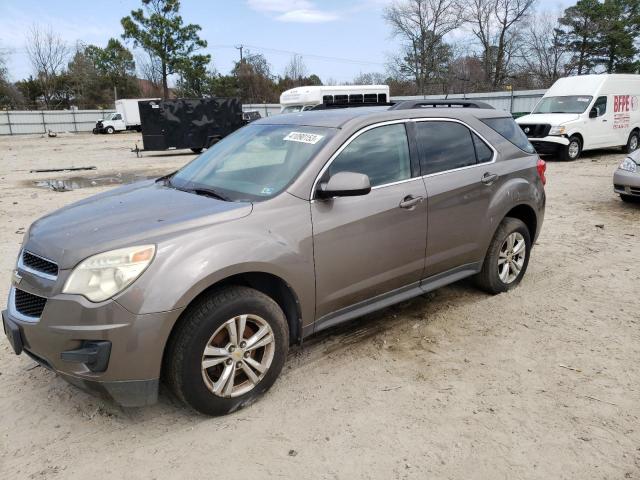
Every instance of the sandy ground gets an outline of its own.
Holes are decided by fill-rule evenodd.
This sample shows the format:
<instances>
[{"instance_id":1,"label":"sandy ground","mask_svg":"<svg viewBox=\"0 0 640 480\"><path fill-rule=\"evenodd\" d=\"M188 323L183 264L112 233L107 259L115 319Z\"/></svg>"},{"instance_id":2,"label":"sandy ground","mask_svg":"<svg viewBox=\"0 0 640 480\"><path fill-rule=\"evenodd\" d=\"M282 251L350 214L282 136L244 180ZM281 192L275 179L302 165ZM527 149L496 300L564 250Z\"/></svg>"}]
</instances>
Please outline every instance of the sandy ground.
<instances>
[{"instance_id":1,"label":"sandy ground","mask_svg":"<svg viewBox=\"0 0 640 480\"><path fill-rule=\"evenodd\" d=\"M611 176L623 154L613 151L589 154L575 163L548 162L548 214L522 286L510 293L491 297L476 290L466 281L337 328L293 349L283 374L271 391L255 405L224 418L206 418L188 411L163 392L158 406L127 411L81 392L25 357L15 357L5 339L0 344L0 478L242 478L441 478L640 479L640 205L625 205L612 193ZM32 187L34 181L73 175L28 173L30 169L97 165L97 172L79 172L84 177L168 172L194 157L183 153L138 157L129 151L138 137L135 133L111 136L63 135L53 139L36 136L0 137L0 296L4 308L11 272L25 228L40 215L105 188L85 188L63 193Z\"/></svg>"}]
</instances>

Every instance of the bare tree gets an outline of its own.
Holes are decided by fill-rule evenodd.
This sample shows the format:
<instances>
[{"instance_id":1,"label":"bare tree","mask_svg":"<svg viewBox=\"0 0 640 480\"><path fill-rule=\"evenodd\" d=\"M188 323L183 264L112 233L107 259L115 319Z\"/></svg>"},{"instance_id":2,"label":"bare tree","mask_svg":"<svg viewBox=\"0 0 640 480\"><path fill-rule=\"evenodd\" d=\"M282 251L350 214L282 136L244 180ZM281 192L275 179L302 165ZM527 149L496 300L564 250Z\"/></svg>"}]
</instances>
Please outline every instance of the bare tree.
<instances>
[{"instance_id":1,"label":"bare tree","mask_svg":"<svg viewBox=\"0 0 640 480\"><path fill-rule=\"evenodd\" d=\"M303 80L307 75L307 69L302 56L298 54L294 54L288 64L285 68L284 73L284 77L292 80L294 86L300 86Z\"/></svg>"},{"instance_id":2,"label":"bare tree","mask_svg":"<svg viewBox=\"0 0 640 480\"><path fill-rule=\"evenodd\" d=\"M43 95L44 102L47 108L51 106L59 81L70 52L69 47L63 39L50 28L43 28L33 24L27 34L27 40L26 49L37 79L40 85Z\"/></svg>"},{"instance_id":3,"label":"bare tree","mask_svg":"<svg viewBox=\"0 0 640 480\"><path fill-rule=\"evenodd\" d=\"M371 72L363 73L361 72L353 79L351 83L358 85L380 85L385 84L387 77L385 74L377 72Z\"/></svg>"},{"instance_id":4,"label":"bare tree","mask_svg":"<svg viewBox=\"0 0 640 480\"><path fill-rule=\"evenodd\" d=\"M162 68L160 60L157 57L147 53L141 53L136 56L136 64L140 77L148 82L149 87L143 89L143 95L157 96L161 96L162 90Z\"/></svg>"},{"instance_id":5,"label":"bare tree","mask_svg":"<svg viewBox=\"0 0 640 480\"><path fill-rule=\"evenodd\" d=\"M510 69L519 49L519 43L522 38L519 28L523 23L532 9L535 0L469 0L465 16L466 21L471 25L472 31L480 43L482 50L482 58L485 74L485 79L488 85L494 87L502 86L510 74Z\"/></svg>"},{"instance_id":6,"label":"bare tree","mask_svg":"<svg viewBox=\"0 0 640 480\"><path fill-rule=\"evenodd\" d=\"M394 36L400 38L403 43L403 50L400 56L393 61L390 69L397 77L412 78L415 82L419 93L425 93L426 86L436 78L442 76L443 70L451 55L450 47L444 42L444 37L462 24L463 18L460 0L402 0L396 1L385 9L384 18L390 24Z\"/></svg>"},{"instance_id":7,"label":"bare tree","mask_svg":"<svg viewBox=\"0 0 640 480\"><path fill-rule=\"evenodd\" d=\"M521 53L523 65L528 73L534 76L538 87L547 88L559 78L567 73L566 66L570 58L570 47L563 39L563 32L561 31L558 17L547 13L541 13L533 18L523 35L525 40L521 49Z\"/></svg>"}]
</instances>

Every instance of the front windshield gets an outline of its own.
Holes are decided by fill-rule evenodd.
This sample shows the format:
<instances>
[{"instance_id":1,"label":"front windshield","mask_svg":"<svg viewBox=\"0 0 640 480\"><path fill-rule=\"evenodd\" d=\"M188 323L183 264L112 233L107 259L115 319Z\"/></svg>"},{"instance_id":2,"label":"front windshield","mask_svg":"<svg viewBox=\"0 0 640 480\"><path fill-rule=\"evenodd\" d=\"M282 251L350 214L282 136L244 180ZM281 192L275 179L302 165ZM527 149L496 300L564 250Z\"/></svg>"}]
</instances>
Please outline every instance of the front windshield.
<instances>
[{"instance_id":1,"label":"front windshield","mask_svg":"<svg viewBox=\"0 0 640 480\"><path fill-rule=\"evenodd\" d=\"M193 161L174 174L170 179L171 186L189 191L209 190L230 201L241 201L264 200L275 196L287 187L320 149L335 133L337 129L294 125L257 125L253 124L242 128L217 143Z\"/></svg>"},{"instance_id":2,"label":"front windshield","mask_svg":"<svg viewBox=\"0 0 640 480\"><path fill-rule=\"evenodd\" d=\"M303 106L301 105L294 105L290 106L284 107L281 113L294 113L299 112L303 110Z\"/></svg>"},{"instance_id":3,"label":"front windshield","mask_svg":"<svg viewBox=\"0 0 640 480\"><path fill-rule=\"evenodd\" d=\"M113 118L116 114L117 113L110 113L106 115L105 120L112 120Z\"/></svg>"},{"instance_id":4,"label":"front windshield","mask_svg":"<svg viewBox=\"0 0 640 480\"><path fill-rule=\"evenodd\" d=\"M580 114L586 111L593 98L592 96L559 96L557 97L544 97L539 102L532 113L567 113Z\"/></svg>"}]
</instances>

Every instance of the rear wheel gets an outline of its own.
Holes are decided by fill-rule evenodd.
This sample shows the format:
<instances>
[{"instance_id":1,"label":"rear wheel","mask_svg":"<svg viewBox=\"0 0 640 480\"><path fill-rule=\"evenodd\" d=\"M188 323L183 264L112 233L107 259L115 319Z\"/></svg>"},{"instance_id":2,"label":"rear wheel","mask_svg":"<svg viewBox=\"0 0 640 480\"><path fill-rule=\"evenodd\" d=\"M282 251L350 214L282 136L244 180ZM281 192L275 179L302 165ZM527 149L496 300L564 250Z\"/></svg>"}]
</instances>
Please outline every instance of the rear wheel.
<instances>
[{"instance_id":1,"label":"rear wheel","mask_svg":"<svg viewBox=\"0 0 640 480\"><path fill-rule=\"evenodd\" d=\"M245 287L229 287L212 294L202 300L188 311L170 340L164 368L168 383L178 398L199 412L209 415L224 415L251 403L273 385L283 367L288 349L288 326L284 314L276 302L259 291Z\"/></svg>"},{"instance_id":2,"label":"rear wheel","mask_svg":"<svg viewBox=\"0 0 640 480\"><path fill-rule=\"evenodd\" d=\"M203 149L202 147L197 147L199 148L191 148L191 151L197 154L201 153Z\"/></svg>"},{"instance_id":3,"label":"rear wheel","mask_svg":"<svg viewBox=\"0 0 640 480\"><path fill-rule=\"evenodd\" d=\"M637 150L640 142L640 138L639 133L638 131L633 131L630 135L627 142L625 149L626 153L632 153L633 151Z\"/></svg>"},{"instance_id":4,"label":"rear wheel","mask_svg":"<svg viewBox=\"0 0 640 480\"><path fill-rule=\"evenodd\" d=\"M513 288L519 284L527 269L531 247L531 240L528 228L520 219L506 217L499 226L492 240L485 258L481 272L476 277L477 284L487 292L495 294L505 292Z\"/></svg>"},{"instance_id":5,"label":"rear wheel","mask_svg":"<svg viewBox=\"0 0 640 480\"><path fill-rule=\"evenodd\" d=\"M575 136L569 137L569 144L561 149L561 156L562 160L568 161L572 161L578 159L581 153L582 147L582 143L579 137Z\"/></svg>"}]
</instances>

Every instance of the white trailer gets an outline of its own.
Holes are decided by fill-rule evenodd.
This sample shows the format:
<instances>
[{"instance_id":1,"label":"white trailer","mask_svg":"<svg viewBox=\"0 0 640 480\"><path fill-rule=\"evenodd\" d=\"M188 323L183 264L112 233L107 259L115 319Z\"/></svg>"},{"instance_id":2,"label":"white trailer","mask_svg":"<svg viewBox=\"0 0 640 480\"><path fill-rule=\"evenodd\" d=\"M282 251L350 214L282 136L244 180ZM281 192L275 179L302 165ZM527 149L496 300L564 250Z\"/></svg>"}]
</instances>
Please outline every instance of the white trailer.
<instances>
[{"instance_id":1,"label":"white trailer","mask_svg":"<svg viewBox=\"0 0 640 480\"><path fill-rule=\"evenodd\" d=\"M110 114L96 123L93 133L106 133L110 134L122 131L129 130L141 131L142 130L138 105L138 101L155 100L160 100L157 98L142 98L138 99L123 99L115 101L116 112Z\"/></svg>"},{"instance_id":2,"label":"white trailer","mask_svg":"<svg viewBox=\"0 0 640 480\"><path fill-rule=\"evenodd\" d=\"M346 86L309 86L293 88L282 93L280 97L281 113L293 113L311 109L315 106L322 104L367 104L384 103L389 102L389 86L385 85L348 85Z\"/></svg>"}]
</instances>

